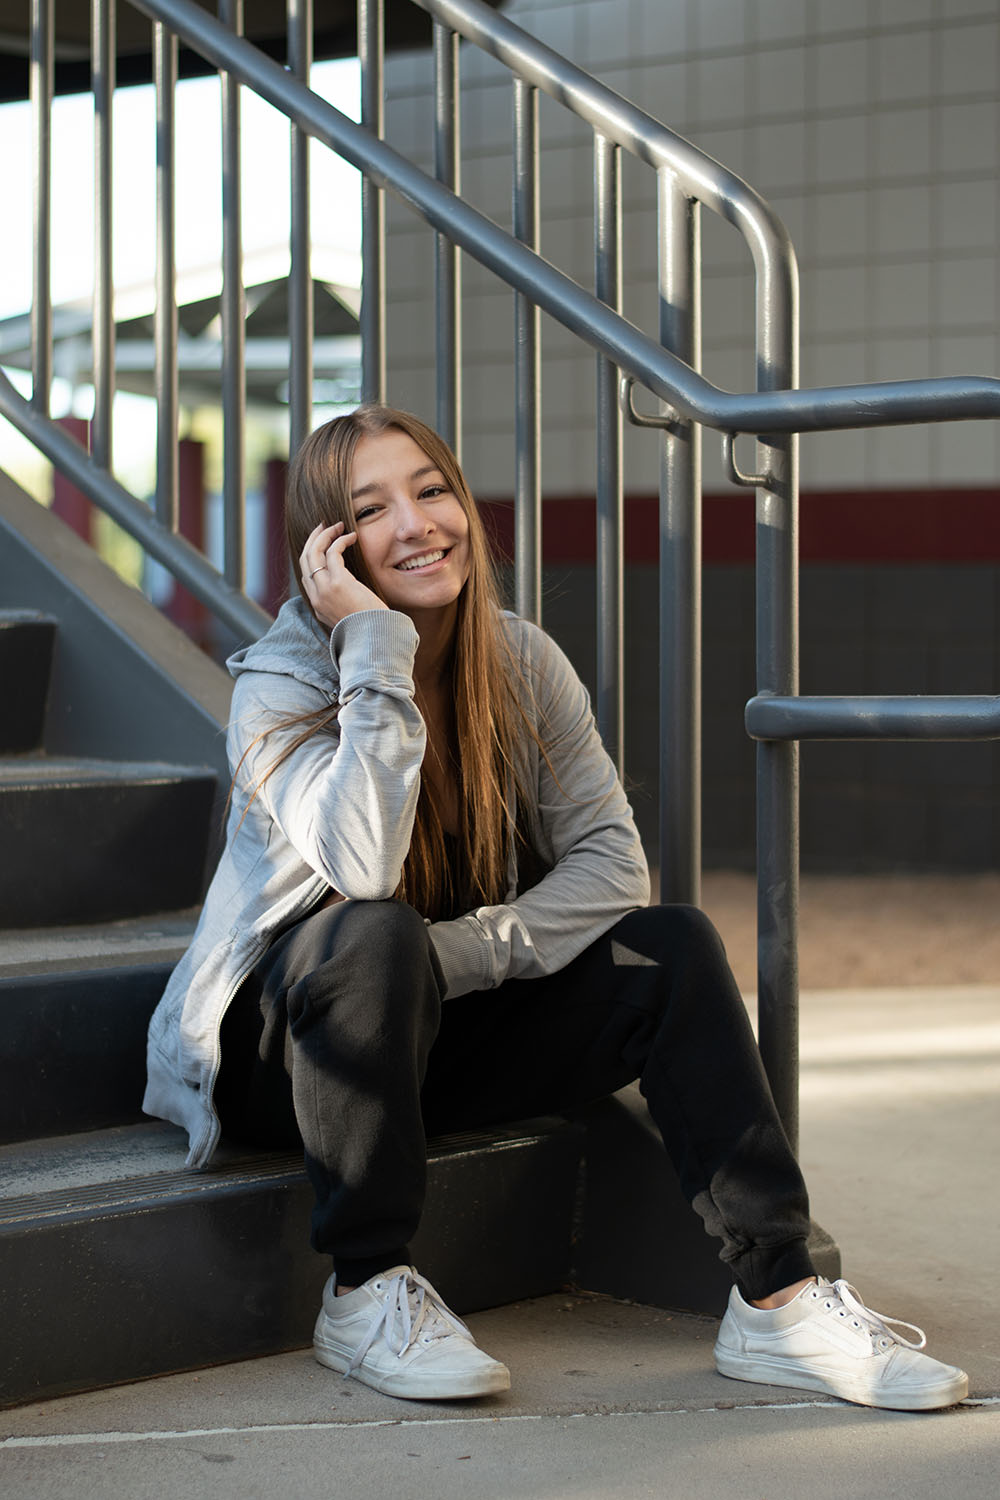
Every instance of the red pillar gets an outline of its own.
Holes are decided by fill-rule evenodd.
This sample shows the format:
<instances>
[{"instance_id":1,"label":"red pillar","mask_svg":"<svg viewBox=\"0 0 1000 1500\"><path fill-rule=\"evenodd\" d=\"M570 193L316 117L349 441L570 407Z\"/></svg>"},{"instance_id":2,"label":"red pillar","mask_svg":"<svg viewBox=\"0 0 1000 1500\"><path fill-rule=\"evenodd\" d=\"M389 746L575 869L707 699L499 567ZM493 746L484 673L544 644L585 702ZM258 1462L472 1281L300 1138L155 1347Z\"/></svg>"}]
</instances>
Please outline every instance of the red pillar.
<instances>
[{"instance_id":1,"label":"red pillar","mask_svg":"<svg viewBox=\"0 0 1000 1500\"><path fill-rule=\"evenodd\" d=\"M276 614L281 605L289 596L289 569L284 522L284 507L287 463L284 459L272 458L265 463L265 501L266 597L262 602L269 613Z\"/></svg>"},{"instance_id":2,"label":"red pillar","mask_svg":"<svg viewBox=\"0 0 1000 1500\"><path fill-rule=\"evenodd\" d=\"M53 487L52 512L65 522L79 536L89 544L94 544L94 508L92 502L64 475L54 468L53 475ZM58 425L84 446L89 452L89 422L85 419L73 416L66 416L59 419Z\"/></svg>"},{"instance_id":3,"label":"red pillar","mask_svg":"<svg viewBox=\"0 0 1000 1500\"><path fill-rule=\"evenodd\" d=\"M179 533L200 551L204 550L205 522L204 444L198 440L186 438L180 440L178 449ZM210 644L207 626L208 617L206 607L181 585L176 583L163 612L200 646L206 647Z\"/></svg>"}]
</instances>

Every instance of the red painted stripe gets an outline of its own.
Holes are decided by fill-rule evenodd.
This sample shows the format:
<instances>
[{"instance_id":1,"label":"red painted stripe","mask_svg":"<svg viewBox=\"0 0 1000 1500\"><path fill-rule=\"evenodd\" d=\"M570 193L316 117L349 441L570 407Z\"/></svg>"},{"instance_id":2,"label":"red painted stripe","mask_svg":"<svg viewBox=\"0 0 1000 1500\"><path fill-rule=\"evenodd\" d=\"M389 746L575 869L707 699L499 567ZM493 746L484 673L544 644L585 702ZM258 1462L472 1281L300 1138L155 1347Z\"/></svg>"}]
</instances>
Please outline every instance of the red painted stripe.
<instances>
[{"instance_id":1,"label":"red painted stripe","mask_svg":"<svg viewBox=\"0 0 1000 1500\"><path fill-rule=\"evenodd\" d=\"M1000 562L1000 487L939 489L803 492L800 513L800 554L802 562ZM711 563L752 563L754 555L754 497L731 492L705 495L703 510L704 561ZM552 566L595 563L595 503L592 496L551 499L543 506L543 557ZM656 563L658 555L658 499L652 495L631 495L625 500L625 558L627 563ZM500 556L513 556L513 502L493 499L479 504Z\"/></svg>"}]
</instances>

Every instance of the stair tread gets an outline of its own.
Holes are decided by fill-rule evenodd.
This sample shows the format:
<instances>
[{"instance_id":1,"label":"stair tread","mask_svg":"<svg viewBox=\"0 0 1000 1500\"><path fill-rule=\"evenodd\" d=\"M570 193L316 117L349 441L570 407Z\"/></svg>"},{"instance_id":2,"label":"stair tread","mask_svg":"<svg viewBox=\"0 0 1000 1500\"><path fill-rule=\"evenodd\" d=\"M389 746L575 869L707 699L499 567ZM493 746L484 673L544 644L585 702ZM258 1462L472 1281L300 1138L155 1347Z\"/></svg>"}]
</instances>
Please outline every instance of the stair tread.
<instances>
[{"instance_id":1,"label":"stair tread","mask_svg":"<svg viewBox=\"0 0 1000 1500\"><path fill-rule=\"evenodd\" d=\"M176 912L148 915L104 923L19 929L0 929L0 984L4 979L85 969L117 968L164 962L175 963L187 947L197 920L199 908L195 907Z\"/></svg>"},{"instance_id":2,"label":"stair tread","mask_svg":"<svg viewBox=\"0 0 1000 1500\"><path fill-rule=\"evenodd\" d=\"M63 781L68 784L118 782L124 780L154 783L200 778L215 774L211 768L154 761L134 761L64 756L50 756L35 752L0 757L0 782L15 785L44 785Z\"/></svg>"},{"instance_id":3,"label":"stair tread","mask_svg":"<svg viewBox=\"0 0 1000 1500\"><path fill-rule=\"evenodd\" d=\"M135 1125L118 1126L78 1134L0 1146L0 1225L27 1218L99 1208L153 1196L160 1198L202 1192L235 1181L267 1181L303 1173L301 1152L255 1150L222 1144L209 1167L196 1172L184 1168L188 1142L183 1129L157 1120ZM554 1131L573 1128L554 1116L440 1137L428 1143L429 1158L516 1147Z\"/></svg>"}]
</instances>

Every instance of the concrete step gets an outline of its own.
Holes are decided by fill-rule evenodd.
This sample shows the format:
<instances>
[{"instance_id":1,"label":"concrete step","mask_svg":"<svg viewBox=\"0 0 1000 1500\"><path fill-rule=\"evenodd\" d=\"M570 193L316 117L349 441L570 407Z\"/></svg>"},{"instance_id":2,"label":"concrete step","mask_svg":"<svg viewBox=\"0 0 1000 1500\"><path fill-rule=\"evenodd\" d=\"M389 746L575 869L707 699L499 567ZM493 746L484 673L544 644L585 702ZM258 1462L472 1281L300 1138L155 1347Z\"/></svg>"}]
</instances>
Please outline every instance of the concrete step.
<instances>
[{"instance_id":1,"label":"concrete step","mask_svg":"<svg viewBox=\"0 0 1000 1500\"><path fill-rule=\"evenodd\" d=\"M13 1142L128 1123L140 1119L145 1073L145 1043L147 1022L171 971L190 939L197 913L189 910L105 925L0 932L0 1004L4 1041L0 1057L0 1142Z\"/></svg>"},{"instance_id":2,"label":"concrete step","mask_svg":"<svg viewBox=\"0 0 1000 1500\"><path fill-rule=\"evenodd\" d=\"M44 728L57 626L55 619L41 612L24 610L0 610L0 700L4 704L0 719L0 754L18 753L38 749L43 745Z\"/></svg>"},{"instance_id":3,"label":"concrete step","mask_svg":"<svg viewBox=\"0 0 1000 1500\"><path fill-rule=\"evenodd\" d=\"M0 924L6 928L83 924L190 907L201 898L210 815L217 780L212 770L149 762L141 763L28 755L0 760Z\"/></svg>"},{"instance_id":4,"label":"concrete step","mask_svg":"<svg viewBox=\"0 0 1000 1500\"><path fill-rule=\"evenodd\" d=\"M0 1285L3 1289L4 1358L0 1378L0 1404L10 1405L76 1391L308 1345L329 1263L309 1249L311 1194L299 1156L222 1151L205 1172L186 1172L184 1134L170 1126L154 1123L0 1148ZM556 1290L567 1278L583 1132L554 1117L440 1139L429 1144L429 1198L413 1254L422 1271L447 1290L456 1311L467 1312Z\"/></svg>"}]
</instances>

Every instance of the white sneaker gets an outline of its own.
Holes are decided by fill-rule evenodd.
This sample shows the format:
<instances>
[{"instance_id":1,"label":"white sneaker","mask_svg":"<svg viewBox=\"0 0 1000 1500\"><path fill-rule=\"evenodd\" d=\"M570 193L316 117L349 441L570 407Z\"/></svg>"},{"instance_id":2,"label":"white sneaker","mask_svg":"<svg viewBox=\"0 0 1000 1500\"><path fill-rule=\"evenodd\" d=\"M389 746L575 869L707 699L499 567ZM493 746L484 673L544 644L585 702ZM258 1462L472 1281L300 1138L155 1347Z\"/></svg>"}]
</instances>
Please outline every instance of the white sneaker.
<instances>
[{"instance_id":1,"label":"white sneaker","mask_svg":"<svg viewBox=\"0 0 1000 1500\"><path fill-rule=\"evenodd\" d=\"M716 1367L721 1374L732 1378L830 1393L849 1401L868 1406L902 1410L936 1409L962 1401L969 1391L967 1374L918 1352L927 1343L923 1330L865 1308L854 1288L842 1279L832 1284L820 1277L782 1308L762 1309L747 1304L734 1286L715 1346ZM889 1323L917 1335L914 1341L890 1329Z\"/></svg>"},{"instance_id":2,"label":"white sneaker","mask_svg":"<svg viewBox=\"0 0 1000 1500\"><path fill-rule=\"evenodd\" d=\"M323 1303L314 1331L314 1353L319 1363L364 1382L385 1394L414 1399L454 1399L480 1396L510 1389L509 1369L479 1349L465 1324L449 1309L430 1283L411 1267L402 1265L391 1268L341 1297L336 1295L336 1279L332 1275L324 1288Z\"/></svg>"}]
</instances>

